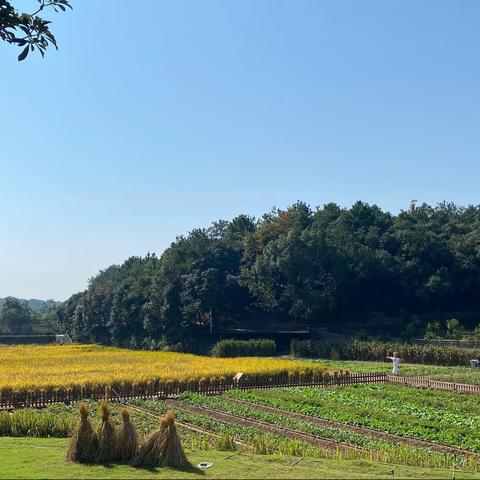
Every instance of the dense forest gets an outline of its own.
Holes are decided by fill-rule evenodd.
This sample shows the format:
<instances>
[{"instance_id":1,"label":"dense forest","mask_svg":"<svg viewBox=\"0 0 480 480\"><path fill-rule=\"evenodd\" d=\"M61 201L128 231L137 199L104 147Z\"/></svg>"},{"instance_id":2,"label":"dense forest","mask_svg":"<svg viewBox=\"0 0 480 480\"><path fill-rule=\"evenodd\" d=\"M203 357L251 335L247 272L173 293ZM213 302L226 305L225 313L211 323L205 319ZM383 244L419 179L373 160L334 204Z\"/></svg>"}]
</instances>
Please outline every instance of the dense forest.
<instances>
[{"instance_id":1,"label":"dense forest","mask_svg":"<svg viewBox=\"0 0 480 480\"><path fill-rule=\"evenodd\" d=\"M316 210L300 202L285 210L275 209L258 220L242 214L231 221L219 221L205 229L195 229L185 236L178 237L159 258L153 254L128 259L121 266L113 265L90 280L87 290L73 296L56 309L56 319L61 330L79 341L149 348L191 348L199 331L216 332L237 328L252 328L263 330L332 327L366 328L373 319L379 319L385 334L399 327L414 332L422 327L422 318L437 317L454 312L480 313L480 206L459 207L447 202L436 206L412 204L395 216L376 206L358 202L348 209L330 203Z\"/></svg>"},{"instance_id":2,"label":"dense forest","mask_svg":"<svg viewBox=\"0 0 480 480\"><path fill-rule=\"evenodd\" d=\"M0 298L0 335L24 335L52 333L56 330L56 308L60 303L52 300L46 300L46 301L34 299L25 300L12 297Z\"/></svg>"},{"instance_id":3,"label":"dense forest","mask_svg":"<svg viewBox=\"0 0 480 480\"><path fill-rule=\"evenodd\" d=\"M57 305L59 303L61 303L50 299L51 300L29 299L16 299L21 302L26 303L32 310L36 311L40 311L46 308ZM0 298L0 308L2 307L5 302L9 297L5 298Z\"/></svg>"}]
</instances>

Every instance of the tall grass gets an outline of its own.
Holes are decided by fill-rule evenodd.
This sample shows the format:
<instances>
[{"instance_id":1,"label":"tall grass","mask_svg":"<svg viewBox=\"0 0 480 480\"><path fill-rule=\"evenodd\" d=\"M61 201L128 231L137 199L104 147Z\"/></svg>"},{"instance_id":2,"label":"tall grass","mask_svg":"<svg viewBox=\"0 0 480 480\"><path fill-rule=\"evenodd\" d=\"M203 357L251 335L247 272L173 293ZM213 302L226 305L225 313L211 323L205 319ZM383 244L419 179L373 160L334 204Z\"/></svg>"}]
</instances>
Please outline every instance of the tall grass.
<instances>
[{"instance_id":1,"label":"tall grass","mask_svg":"<svg viewBox=\"0 0 480 480\"><path fill-rule=\"evenodd\" d=\"M76 420L75 414L69 413L57 413L42 411L31 409L21 409L12 414L8 412L0 412L0 436L13 436L20 437L24 436L39 437L57 437L64 438L69 436L74 427Z\"/></svg>"},{"instance_id":2,"label":"tall grass","mask_svg":"<svg viewBox=\"0 0 480 480\"><path fill-rule=\"evenodd\" d=\"M468 366L470 360L480 356L480 349L456 347L449 347L430 345L407 344L383 342L375 340L367 341L353 340L345 342L317 341L300 341L294 339L291 343L291 354L296 357L327 358L346 360L385 361L388 352L397 351L402 360L413 363L450 366L463 365Z\"/></svg>"}]
</instances>

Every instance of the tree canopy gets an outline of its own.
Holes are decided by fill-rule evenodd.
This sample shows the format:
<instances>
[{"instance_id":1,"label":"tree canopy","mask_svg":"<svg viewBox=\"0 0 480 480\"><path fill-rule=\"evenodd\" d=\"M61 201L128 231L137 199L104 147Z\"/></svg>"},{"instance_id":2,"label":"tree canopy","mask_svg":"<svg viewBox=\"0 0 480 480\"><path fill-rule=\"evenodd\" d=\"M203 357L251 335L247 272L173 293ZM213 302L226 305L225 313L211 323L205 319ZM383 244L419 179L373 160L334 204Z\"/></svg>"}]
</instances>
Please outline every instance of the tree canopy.
<instances>
[{"instance_id":1,"label":"tree canopy","mask_svg":"<svg viewBox=\"0 0 480 480\"><path fill-rule=\"evenodd\" d=\"M43 301L32 299L27 301L13 297L7 297L0 300L0 334L50 334L55 333L56 323L56 308L59 303L52 300Z\"/></svg>"},{"instance_id":2,"label":"tree canopy","mask_svg":"<svg viewBox=\"0 0 480 480\"><path fill-rule=\"evenodd\" d=\"M0 326L3 326L9 333L18 334L28 333L30 327L34 316L35 315L33 311L26 302L13 297L6 297L0 310Z\"/></svg>"},{"instance_id":3,"label":"tree canopy","mask_svg":"<svg viewBox=\"0 0 480 480\"><path fill-rule=\"evenodd\" d=\"M13 6L11 0L0 0L0 39L23 49L18 57L18 61L23 61L28 55L30 51L38 50L43 57L47 48L51 45L58 49L57 41L54 35L50 29L51 22L47 20L39 15L47 10L54 10L55 12L64 11L72 8L68 0L37 0L37 5L32 13L19 12Z\"/></svg>"},{"instance_id":4,"label":"tree canopy","mask_svg":"<svg viewBox=\"0 0 480 480\"><path fill-rule=\"evenodd\" d=\"M185 236L179 236L161 256L132 257L120 266L111 266L90 280L87 290L74 295L56 310L57 320L61 328L77 340L135 347L186 346L194 344L196 332L237 328L275 329L298 327L322 327L352 322L360 328L371 313L389 318L401 314L407 324L418 315L465 311L480 312L480 206L459 207L448 202L435 206L413 204L396 216L381 210L378 206L357 202L350 208L342 208L333 203L314 210L304 203L298 202L285 210L275 209L257 220L243 214L230 221L220 221L205 229L195 229Z\"/></svg>"}]
</instances>

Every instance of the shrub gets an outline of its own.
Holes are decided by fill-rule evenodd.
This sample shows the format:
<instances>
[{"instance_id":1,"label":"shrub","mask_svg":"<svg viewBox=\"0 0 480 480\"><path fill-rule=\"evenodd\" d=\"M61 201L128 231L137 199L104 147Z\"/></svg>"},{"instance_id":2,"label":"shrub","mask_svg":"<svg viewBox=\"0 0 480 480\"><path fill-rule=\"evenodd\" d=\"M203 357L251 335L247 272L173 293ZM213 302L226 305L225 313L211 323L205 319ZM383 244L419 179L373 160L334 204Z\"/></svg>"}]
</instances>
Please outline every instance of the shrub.
<instances>
[{"instance_id":1,"label":"shrub","mask_svg":"<svg viewBox=\"0 0 480 480\"><path fill-rule=\"evenodd\" d=\"M480 341L480 324L478 324L474 329L474 337L476 341Z\"/></svg>"},{"instance_id":2,"label":"shrub","mask_svg":"<svg viewBox=\"0 0 480 480\"><path fill-rule=\"evenodd\" d=\"M276 346L275 341L268 339L242 340L229 339L223 340L216 343L212 350L212 355L218 357L231 357L254 356L273 356L276 352Z\"/></svg>"},{"instance_id":3,"label":"shrub","mask_svg":"<svg viewBox=\"0 0 480 480\"><path fill-rule=\"evenodd\" d=\"M480 349L459 347L449 347L430 345L408 344L391 343L373 340L369 341L363 341L355 340L344 342L314 341L310 340L306 341L291 340L291 355L298 357L321 358L330 358L334 351L340 360L384 361L388 352L396 351L405 362L448 366L463 365L469 365L469 360L480 356Z\"/></svg>"},{"instance_id":4,"label":"shrub","mask_svg":"<svg viewBox=\"0 0 480 480\"><path fill-rule=\"evenodd\" d=\"M438 321L427 322L425 333L425 338L431 340L441 338L440 331L440 325Z\"/></svg>"},{"instance_id":5,"label":"shrub","mask_svg":"<svg viewBox=\"0 0 480 480\"><path fill-rule=\"evenodd\" d=\"M462 331L463 329L458 320L454 318L450 319L449 318L446 322L447 335L449 338L456 339L460 339L462 335Z\"/></svg>"}]
</instances>

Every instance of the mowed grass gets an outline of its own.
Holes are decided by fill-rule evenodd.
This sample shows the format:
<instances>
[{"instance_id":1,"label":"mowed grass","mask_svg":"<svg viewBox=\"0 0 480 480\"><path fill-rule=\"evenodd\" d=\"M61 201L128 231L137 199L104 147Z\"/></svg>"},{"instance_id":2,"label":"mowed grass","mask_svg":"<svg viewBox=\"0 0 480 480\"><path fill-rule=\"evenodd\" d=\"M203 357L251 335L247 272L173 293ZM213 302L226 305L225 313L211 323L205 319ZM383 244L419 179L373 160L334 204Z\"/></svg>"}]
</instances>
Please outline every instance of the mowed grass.
<instances>
[{"instance_id":1,"label":"mowed grass","mask_svg":"<svg viewBox=\"0 0 480 480\"><path fill-rule=\"evenodd\" d=\"M0 389L4 388L16 390L25 389L69 388L79 386L92 386L128 383L169 382L207 381L232 378L238 372L257 377L266 376L288 372L314 372L320 374L326 370L320 363L299 362L289 359L258 358L254 357L232 358L217 358L180 353L149 351L139 351L94 345L51 345L43 346L19 345L17 346L0 346Z\"/></svg>"},{"instance_id":2,"label":"mowed grass","mask_svg":"<svg viewBox=\"0 0 480 480\"><path fill-rule=\"evenodd\" d=\"M105 465L82 465L70 463L65 460L67 439L41 439L0 437L0 479L128 479L152 479L237 478L260 479L294 479L301 478L308 479L331 478L347 479L354 478L452 478L452 470L417 468L374 463L366 461L353 461L304 458L294 465L298 458L286 456L235 454L219 451L187 451L187 455L193 466L204 461L213 463L212 467L205 470L190 469L182 470L166 469L135 469L126 465L109 464ZM454 476L458 479L480 478L472 472L461 472L457 470Z\"/></svg>"}]
</instances>

